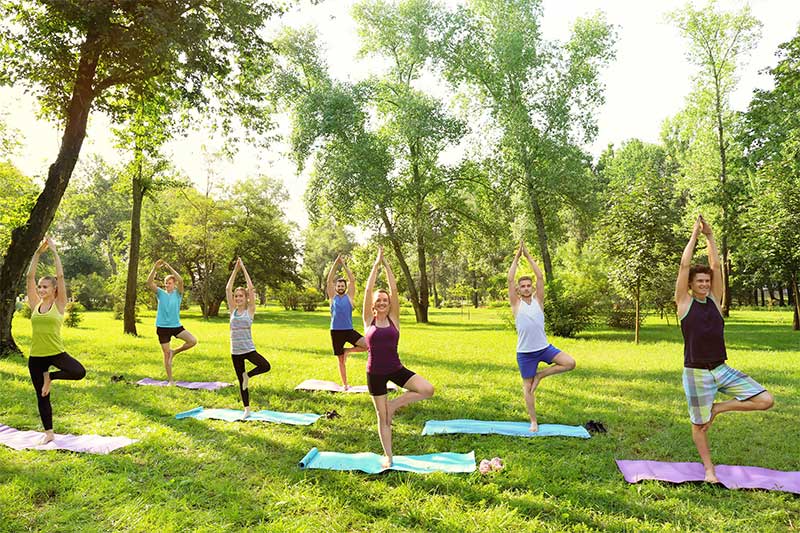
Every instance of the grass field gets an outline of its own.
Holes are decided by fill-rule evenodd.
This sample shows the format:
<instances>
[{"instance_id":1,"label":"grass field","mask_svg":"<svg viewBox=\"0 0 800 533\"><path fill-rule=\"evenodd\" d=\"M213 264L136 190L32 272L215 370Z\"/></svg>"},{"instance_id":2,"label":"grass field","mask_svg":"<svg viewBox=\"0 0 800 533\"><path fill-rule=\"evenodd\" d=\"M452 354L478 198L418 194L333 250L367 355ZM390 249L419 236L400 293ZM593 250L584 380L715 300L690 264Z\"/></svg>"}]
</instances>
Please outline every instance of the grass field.
<instances>
[{"instance_id":1,"label":"grass field","mask_svg":"<svg viewBox=\"0 0 800 533\"><path fill-rule=\"evenodd\" d=\"M395 455L474 450L478 459L501 456L507 468L494 474L413 474L392 472L380 475L299 470L297 463L310 448L341 452L381 451L369 396L293 391L294 385L307 378L338 380L335 359L330 353L327 313L288 312L260 308L253 330L257 348L271 361L274 370L251 381L252 408L321 413L335 409L343 416L306 427L175 419L173 414L198 406L240 408L237 387L201 392L111 383L111 375L122 374L132 383L145 376L164 379L151 313L143 316L140 339L121 335L122 325L107 313L85 313L81 328L63 330L68 351L85 365L89 373L83 382L54 382L53 394L55 432L128 436L141 441L106 456L57 452L15 451L0 445L0 531L77 531L373 531L404 530L433 531L782 531L800 529L800 498L787 493L725 489L701 484L625 483L613 462L615 458L696 461L681 383L682 345L679 329L654 318L645 324L640 345L631 344L629 332L591 330L574 339L550 339L578 361L576 371L544 380L536 396L540 423L582 424L591 419L604 421L610 433L588 439L477 436L420 436L427 419L526 420L514 354L515 334L502 327L501 309L471 310L469 318L458 310L434 311L430 325L414 325L412 316L404 314L399 352L405 365L429 379L437 389L434 398L399 411L394 423ZM784 470L800 470L800 333L791 331L791 314L784 312L735 311L726 328L731 364L754 377L774 393L776 406L770 412L725 414L716 421L710 437L717 464L744 464ZM176 357L175 379L236 382L229 357L227 319L203 321L195 308L183 314L183 323L201 341L196 349ZM0 359L0 422L21 429L41 429L25 360ZM364 384L364 353L349 359L350 384ZM13 329L21 347L29 344L30 321L17 317Z\"/></svg>"}]
</instances>

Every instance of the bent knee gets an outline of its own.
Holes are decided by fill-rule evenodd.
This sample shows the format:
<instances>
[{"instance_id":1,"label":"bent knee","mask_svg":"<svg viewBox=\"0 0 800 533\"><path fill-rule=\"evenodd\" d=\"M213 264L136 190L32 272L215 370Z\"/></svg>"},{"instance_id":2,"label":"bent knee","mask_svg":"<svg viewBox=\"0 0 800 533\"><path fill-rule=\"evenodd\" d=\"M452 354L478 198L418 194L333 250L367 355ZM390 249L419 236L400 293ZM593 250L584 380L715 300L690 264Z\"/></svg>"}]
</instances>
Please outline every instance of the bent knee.
<instances>
[{"instance_id":1,"label":"bent knee","mask_svg":"<svg viewBox=\"0 0 800 533\"><path fill-rule=\"evenodd\" d=\"M576 361L572 358L570 357L568 361L564 364L568 371L574 370L576 367Z\"/></svg>"},{"instance_id":2,"label":"bent knee","mask_svg":"<svg viewBox=\"0 0 800 533\"><path fill-rule=\"evenodd\" d=\"M435 391L434 387L430 384L428 384L422 391L423 395L427 398L429 398L433 396Z\"/></svg>"},{"instance_id":3,"label":"bent knee","mask_svg":"<svg viewBox=\"0 0 800 533\"><path fill-rule=\"evenodd\" d=\"M763 410L768 410L774 406L774 399L772 395L767 391L765 391L757 396L754 400L756 400L759 407Z\"/></svg>"}]
</instances>

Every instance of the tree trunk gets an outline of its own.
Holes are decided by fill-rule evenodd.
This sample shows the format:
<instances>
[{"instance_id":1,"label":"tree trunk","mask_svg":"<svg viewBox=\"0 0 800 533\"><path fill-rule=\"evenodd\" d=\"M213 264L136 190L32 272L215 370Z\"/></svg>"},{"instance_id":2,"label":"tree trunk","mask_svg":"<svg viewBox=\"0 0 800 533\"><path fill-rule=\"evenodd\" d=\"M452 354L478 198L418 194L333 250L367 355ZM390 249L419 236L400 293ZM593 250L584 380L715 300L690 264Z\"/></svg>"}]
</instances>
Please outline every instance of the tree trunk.
<instances>
[{"instance_id":1,"label":"tree trunk","mask_svg":"<svg viewBox=\"0 0 800 533\"><path fill-rule=\"evenodd\" d=\"M765 292L763 287L762 286L759 290L761 297L761 307L765 307L766 306L765 297Z\"/></svg>"},{"instance_id":2,"label":"tree trunk","mask_svg":"<svg viewBox=\"0 0 800 533\"><path fill-rule=\"evenodd\" d=\"M411 302L415 312L416 321L419 323L428 323L427 306L424 313L420 305L419 298L415 284L409 268L402 251L401 244L396 235L392 225L385 210L381 209L381 218L386 228L391 243L401 267L401 270L409 288Z\"/></svg>"},{"instance_id":3,"label":"tree trunk","mask_svg":"<svg viewBox=\"0 0 800 533\"><path fill-rule=\"evenodd\" d=\"M132 205L129 258L126 285L126 291L124 313L124 333L133 335L137 335L136 322L136 311L138 276L138 269L140 249L141 233L140 225L141 219L141 209L143 201L144 191L142 176L142 164L140 156L136 175L132 178Z\"/></svg>"},{"instance_id":4,"label":"tree trunk","mask_svg":"<svg viewBox=\"0 0 800 533\"><path fill-rule=\"evenodd\" d=\"M547 236L546 232L544 219L538 199L533 190L530 191L531 205L534 216L534 220L536 225L539 247L542 258L547 283L554 279L551 259L548 248Z\"/></svg>"},{"instance_id":5,"label":"tree trunk","mask_svg":"<svg viewBox=\"0 0 800 533\"><path fill-rule=\"evenodd\" d=\"M472 292L472 304L475 309L479 308L479 302L477 284L477 277L474 270L471 273L473 291Z\"/></svg>"},{"instance_id":6,"label":"tree trunk","mask_svg":"<svg viewBox=\"0 0 800 533\"><path fill-rule=\"evenodd\" d=\"M640 335L640 280L637 280L635 294L635 344L639 345Z\"/></svg>"},{"instance_id":7,"label":"tree trunk","mask_svg":"<svg viewBox=\"0 0 800 533\"><path fill-rule=\"evenodd\" d=\"M419 273L419 299L420 315L423 319L417 322L428 323L429 298L429 286L427 276L427 265L425 245L424 232L423 228L417 228L417 249Z\"/></svg>"},{"instance_id":8,"label":"tree trunk","mask_svg":"<svg viewBox=\"0 0 800 533\"><path fill-rule=\"evenodd\" d=\"M86 125L94 97L93 82L101 49L96 31L91 29L82 47L71 99L66 112L64 133L56 160L49 168L44 188L38 197L26 223L12 231L11 240L0 269L0 355L20 352L11 333L11 322L14 312L18 286L33 254L50 226L70 179L79 155L86 132Z\"/></svg>"},{"instance_id":9,"label":"tree trunk","mask_svg":"<svg viewBox=\"0 0 800 533\"><path fill-rule=\"evenodd\" d=\"M793 295L794 304L793 321L793 330L800 331L800 294L798 293L797 272L792 272L791 288Z\"/></svg>"},{"instance_id":10,"label":"tree trunk","mask_svg":"<svg viewBox=\"0 0 800 533\"><path fill-rule=\"evenodd\" d=\"M782 284L778 284L777 288L778 292L779 306L783 308L786 304L784 297L784 288Z\"/></svg>"},{"instance_id":11,"label":"tree trunk","mask_svg":"<svg viewBox=\"0 0 800 533\"><path fill-rule=\"evenodd\" d=\"M113 255L113 251L111 243L110 237L107 241L107 257L109 264L111 276L115 276L118 274L116 262Z\"/></svg>"},{"instance_id":12,"label":"tree trunk","mask_svg":"<svg viewBox=\"0 0 800 533\"><path fill-rule=\"evenodd\" d=\"M440 308L441 301L440 300L437 289L436 276L436 258L434 257L431 262L432 276L432 288L434 300L434 305L437 309Z\"/></svg>"},{"instance_id":13,"label":"tree trunk","mask_svg":"<svg viewBox=\"0 0 800 533\"><path fill-rule=\"evenodd\" d=\"M216 298L211 300L209 304L208 313L208 317L218 317L221 304L223 300Z\"/></svg>"}]
</instances>

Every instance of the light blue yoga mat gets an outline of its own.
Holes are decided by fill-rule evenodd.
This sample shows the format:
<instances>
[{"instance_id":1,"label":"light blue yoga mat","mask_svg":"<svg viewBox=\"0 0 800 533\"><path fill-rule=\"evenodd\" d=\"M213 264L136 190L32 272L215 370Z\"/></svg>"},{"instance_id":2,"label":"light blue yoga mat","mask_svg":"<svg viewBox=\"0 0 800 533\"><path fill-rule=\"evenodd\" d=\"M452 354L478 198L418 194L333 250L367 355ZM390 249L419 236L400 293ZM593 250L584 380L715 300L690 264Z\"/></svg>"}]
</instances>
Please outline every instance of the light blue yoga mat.
<instances>
[{"instance_id":1,"label":"light blue yoga mat","mask_svg":"<svg viewBox=\"0 0 800 533\"><path fill-rule=\"evenodd\" d=\"M388 470L405 471L425 474L433 472L463 473L475 471L475 461L474 452L463 454L449 452L412 456L394 456L392 466L388 469L382 467L383 456L373 453L357 453L351 454L335 452L321 452L314 446L300 462L299 466L304 469L322 469L346 471L358 470L370 474L376 474Z\"/></svg>"},{"instance_id":2,"label":"light blue yoga mat","mask_svg":"<svg viewBox=\"0 0 800 533\"><path fill-rule=\"evenodd\" d=\"M480 434L496 434L512 436L531 437L562 436L590 439L590 433L582 426L572 426L556 424L540 424L538 433L529 432L530 422L486 421L462 419L454 420L433 420L427 421L423 429L422 435L449 434L457 433Z\"/></svg>"},{"instance_id":3,"label":"light blue yoga mat","mask_svg":"<svg viewBox=\"0 0 800 533\"><path fill-rule=\"evenodd\" d=\"M175 415L175 418L180 419L192 417L200 420L211 419L217 419L231 422L236 421L263 421L294 425L308 425L312 424L323 415L308 413L289 413L264 410L251 412L249 418L243 419L244 411L233 409L221 409L217 408L207 409L201 406Z\"/></svg>"}]
</instances>

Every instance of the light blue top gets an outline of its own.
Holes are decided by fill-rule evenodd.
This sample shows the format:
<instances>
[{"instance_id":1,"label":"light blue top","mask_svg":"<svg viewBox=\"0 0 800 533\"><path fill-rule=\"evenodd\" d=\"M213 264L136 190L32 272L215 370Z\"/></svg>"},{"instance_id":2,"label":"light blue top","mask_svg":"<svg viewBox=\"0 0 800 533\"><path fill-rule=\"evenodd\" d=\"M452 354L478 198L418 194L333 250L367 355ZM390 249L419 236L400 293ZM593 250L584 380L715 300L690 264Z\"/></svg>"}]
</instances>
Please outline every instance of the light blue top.
<instances>
[{"instance_id":1,"label":"light blue top","mask_svg":"<svg viewBox=\"0 0 800 533\"><path fill-rule=\"evenodd\" d=\"M332 298L330 307L331 311L331 330L352 330L353 326L352 315L353 307L351 302L349 296L346 294L341 296L336 295Z\"/></svg>"},{"instance_id":2,"label":"light blue top","mask_svg":"<svg viewBox=\"0 0 800 533\"><path fill-rule=\"evenodd\" d=\"M157 292L158 306L157 310L156 323L156 327L180 327L180 309L182 298L181 293L176 289L170 293L158 287Z\"/></svg>"}]
</instances>

